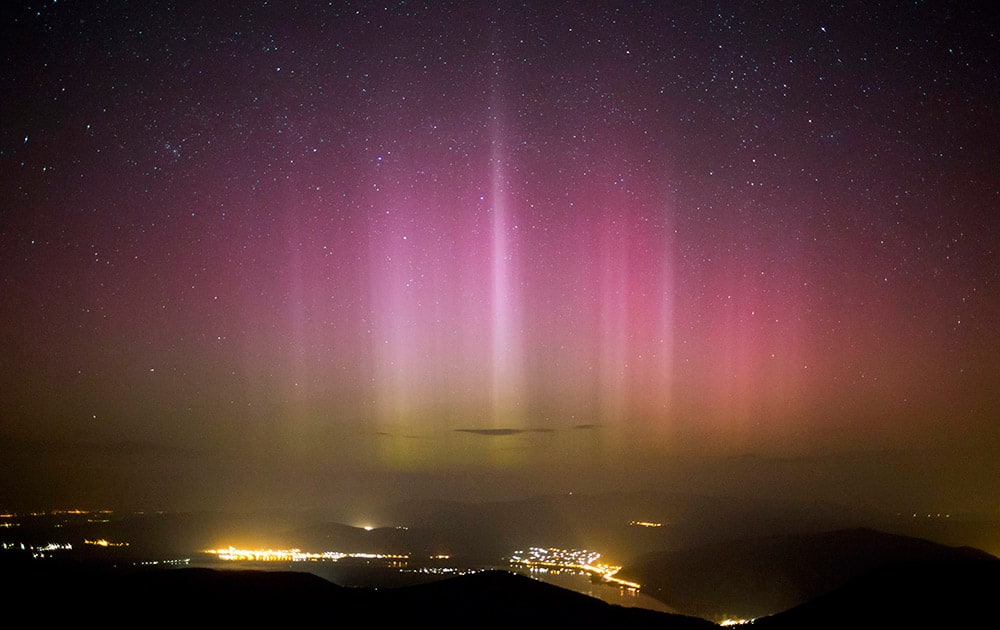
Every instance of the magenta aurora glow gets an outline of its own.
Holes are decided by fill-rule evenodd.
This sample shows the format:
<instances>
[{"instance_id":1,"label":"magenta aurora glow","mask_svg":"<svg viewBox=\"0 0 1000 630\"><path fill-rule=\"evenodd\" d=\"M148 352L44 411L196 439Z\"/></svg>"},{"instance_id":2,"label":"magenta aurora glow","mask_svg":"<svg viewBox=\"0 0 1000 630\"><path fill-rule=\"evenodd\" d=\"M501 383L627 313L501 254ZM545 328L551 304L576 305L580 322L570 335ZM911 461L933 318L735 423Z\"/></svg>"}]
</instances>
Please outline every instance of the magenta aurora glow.
<instances>
[{"instance_id":1,"label":"magenta aurora glow","mask_svg":"<svg viewBox=\"0 0 1000 630\"><path fill-rule=\"evenodd\" d=\"M986 5L855 3L808 8L734 3L585 3L553 8L512 3L310 3L203 8L106 3L23 3L3 16L0 256L0 436L10 474L0 481L0 498L14 504L79 500L118 506L317 504L364 488L374 494L496 496L520 492L656 486L804 495L997 509L1000 432L1000 261L1000 95L997 10Z\"/></svg>"}]
</instances>

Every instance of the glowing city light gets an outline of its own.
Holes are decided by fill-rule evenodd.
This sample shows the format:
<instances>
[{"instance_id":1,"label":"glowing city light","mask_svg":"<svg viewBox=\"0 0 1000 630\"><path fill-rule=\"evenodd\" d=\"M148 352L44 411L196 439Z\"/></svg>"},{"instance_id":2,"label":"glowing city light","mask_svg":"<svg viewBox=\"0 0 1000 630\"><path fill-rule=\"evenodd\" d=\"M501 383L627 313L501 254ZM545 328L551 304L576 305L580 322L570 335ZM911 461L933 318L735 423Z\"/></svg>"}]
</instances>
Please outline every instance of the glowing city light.
<instances>
[{"instance_id":1,"label":"glowing city light","mask_svg":"<svg viewBox=\"0 0 1000 630\"><path fill-rule=\"evenodd\" d=\"M598 562L602 554L584 549L568 549L532 547L525 551L517 551L512 554L509 559L510 564L525 567L531 570L564 570L585 573L598 578L605 582L617 585L628 589L637 590L641 588L641 584L615 577L622 567Z\"/></svg>"},{"instance_id":2,"label":"glowing city light","mask_svg":"<svg viewBox=\"0 0 1000 630\"><path fill-rule=\"evenodd\" d=\"M393 554L358 552L349 553L337 551L309 552L298 549L240 549L230 546L225 548L206 550L210 554L216 556L219 560L228 561L261 562L287 562L326 561L335 562L344 558L371 559L398 561L405 561L409 559L409 554Z\"/></svg>"}]
</instances>

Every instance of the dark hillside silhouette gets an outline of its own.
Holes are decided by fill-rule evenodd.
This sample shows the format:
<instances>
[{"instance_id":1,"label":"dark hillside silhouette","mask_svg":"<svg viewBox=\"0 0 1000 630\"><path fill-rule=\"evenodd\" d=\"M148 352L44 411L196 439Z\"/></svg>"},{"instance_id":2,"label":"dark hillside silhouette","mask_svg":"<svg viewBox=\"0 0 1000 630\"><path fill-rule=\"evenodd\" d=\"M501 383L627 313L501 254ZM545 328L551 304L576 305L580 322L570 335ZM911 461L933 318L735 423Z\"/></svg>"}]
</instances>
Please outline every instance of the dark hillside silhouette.
<instances>
[{"instance_id":1,"label":"dark hillside silhouette","mask_svg":"<svg viewBox=\"0 0 1000 630\"><path fill-rule=\"evenodd\" d=\"M321 623L362 625L460 628L481 627L527 628L531 627L705 629L715 626L704 620L606 604L599 600L504 571L490 571L421 585L395 589L344 588L309 573L189 569L122 570L109 564L28 562L5 562L2 566L10 606L41 615L46 623L69 622L83 618L99 619L105 627L133 626L150 622L205 623Z\"/></svg>"},{"instance_id":2,"label":"dark hillside silhouette","mask_svg":"<svg viewBox=\"0 0 1000 630\"><path fill-rule=\"evenodd\" d=\"M724 615L749 618L778 613L816 598L871 570L898 562L993 558L977 549L950 547L920 539L884 533L868 529L851 529L818 534L777 536L742 540L704 546L682 551L648 554L625 567L622 574L643 584L645 593L659 599L680 612L710 619L721 619Z\"/></svg>"},{"instance_id":3,"label":"dark hillside silhouette","mask_svg":"<svg viewBox=\"0 0 1000 630\"><path fill-rule=\"evenodd\" d=\"M851 581L840 588L817 599L775 616L757 620L754 626L767 630L788 630L806 628L816 630L858 627L951 629L989 627L994 624L1000 592L1000 560L954 560L943 561L906 562L882 567Z\"/></svg>"}]
</instances>

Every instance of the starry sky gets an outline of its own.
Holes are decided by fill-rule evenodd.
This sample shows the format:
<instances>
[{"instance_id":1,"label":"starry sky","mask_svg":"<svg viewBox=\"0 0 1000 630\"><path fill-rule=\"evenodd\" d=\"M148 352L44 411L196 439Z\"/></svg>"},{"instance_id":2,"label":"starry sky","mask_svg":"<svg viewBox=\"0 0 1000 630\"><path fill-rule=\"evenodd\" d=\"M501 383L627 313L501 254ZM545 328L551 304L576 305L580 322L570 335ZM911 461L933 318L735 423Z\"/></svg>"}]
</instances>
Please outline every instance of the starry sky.
<instances>
[{"instance_id":1,"label":"starry sky","mask_svg":"<svg viewBox=\"0 0 1000 630\"><path fill-rule=\"evenodd\" d=\"M2 12L0 89L0 448L7 463L0 499L12 504L71 502L152 508L223 503L316 505L345 494L418 493L465 497L609 487L781 492L1000 511L1000 335L1000 13L992 3L574 2L47 2L17 2Z\"/></svg>"}]
</instances>

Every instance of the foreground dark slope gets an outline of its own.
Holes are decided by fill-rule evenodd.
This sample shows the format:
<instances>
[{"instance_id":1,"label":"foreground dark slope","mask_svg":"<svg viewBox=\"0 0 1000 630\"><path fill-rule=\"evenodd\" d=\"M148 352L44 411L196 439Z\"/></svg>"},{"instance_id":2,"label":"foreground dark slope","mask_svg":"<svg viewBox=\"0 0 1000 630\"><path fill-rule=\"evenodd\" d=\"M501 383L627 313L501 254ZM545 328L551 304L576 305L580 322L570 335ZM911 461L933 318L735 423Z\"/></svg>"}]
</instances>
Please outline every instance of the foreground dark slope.
<instances>
[{"instance_id":1,"label":"foreground dark slope","mask_svg":"<svg viewBox=\"0 0 1000 630\"><path fill-rule=\"evenodd\" d=\"M721 619L728 616L750 618L776 614L817 598L874 569L902 562L940 562L993 557L977 549L949 547L924 540L863 529L854 529L807 535L787 535L714 544L683 551L648 554L629 564L621 573L644 584L643 591L682 613L712 619Z\"/></svg>"},{"instance_id":2,"label":"foreground dark slope","mask_svg":"<svg viewBox=\"0 0 1000 630\"><path fill-rule=\"evenodd\" d=\"M471 628L487 625L503 627L646 628L705 630L716 626L701 619L672 615L636 608L614 606L590 597L522 576L504 572L490 571L464 577L389 591L378 591L383 603L395 611L388 619L402 622L413 618L431 620L449 627Z\"/></svg>"},{"instance_id":3,"label":"foreground dark slope","mask_svg":"<svg viewBox=\"0 0 1000 630\"><path fill-rule=\"evenodd\" d=\"M774 616L757 620L753 627L768 630L787 630L807 628L814 630L869 627L886 628L935 628L946 629L990 627L994 625L1000 591L1000 560L968 560L906 562L878 568L817 599Z\"/></svg>"},{"instance_id":4,"label":"foreground dark slope","mask_svg":"<svg viewBox=\"0 0 1000 630\"><path fill-rule=\"evenodd\" d=\"M123 626L151 620L202 623L330 623L334 626L349 625L399 626L452 628L491 627L657 628L665 630L704 630L717 627L704 620L606 604L599 600L507 572L490 571L417 586L395 589L344 588L307 573L251 571L217 571L205 569L119 570L109 566L70 564L60 566L31 563L17 565L3 564L4 580L10 585L7 600L51 623L89 618L100 619L104 625Z\"/></svg>"}]
</instances>

